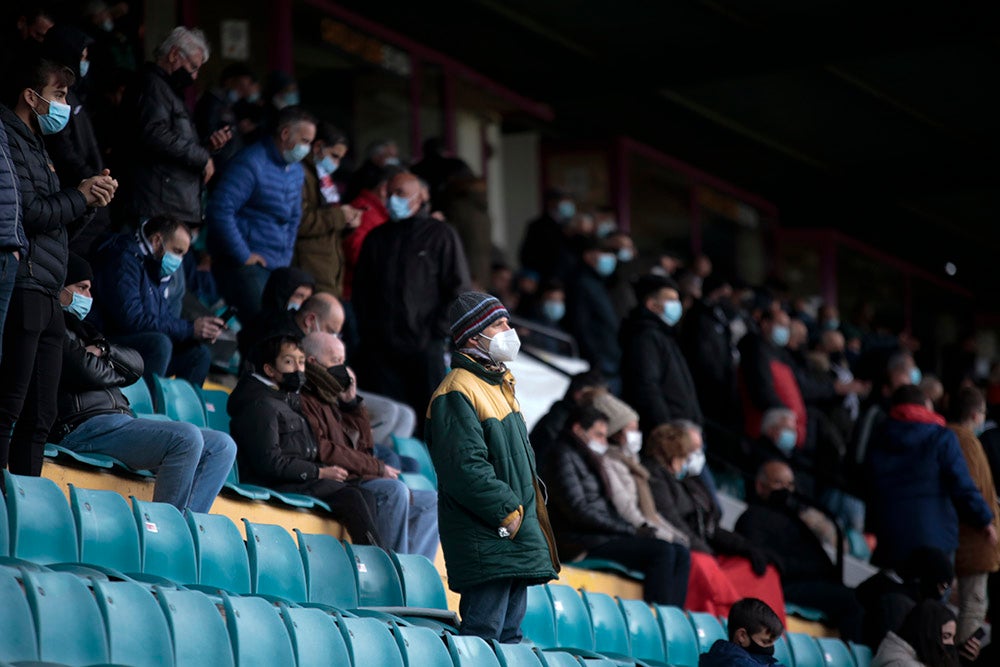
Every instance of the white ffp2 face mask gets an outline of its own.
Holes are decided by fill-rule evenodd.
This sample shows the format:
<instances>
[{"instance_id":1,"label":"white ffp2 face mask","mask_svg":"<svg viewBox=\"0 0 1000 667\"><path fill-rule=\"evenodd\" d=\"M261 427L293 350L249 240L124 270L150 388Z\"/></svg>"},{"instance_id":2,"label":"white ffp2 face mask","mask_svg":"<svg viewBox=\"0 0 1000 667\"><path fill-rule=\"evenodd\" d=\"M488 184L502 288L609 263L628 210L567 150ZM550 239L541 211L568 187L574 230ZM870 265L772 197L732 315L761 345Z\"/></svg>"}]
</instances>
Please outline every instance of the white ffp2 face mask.
<instances>
[{"instance_id":1,"label":"white ffp2 face mask","mask_svg":"<svg viewBox=\"0 0 1000 667\"><path fill-rule=\"evenodd\" d=\"M588 448L597 455L602 456L608 451L609 446L606 441L602 442L602 441L595 439L591 439L587 444Z\"/></svg>"},{"instance_id":2,"label":"white ffp2 face mask","mask_svg":"<svg viewBox=\"0 0 1000 667\"><path fill-rule=\"evenodd\" d=\"M503 362L512 361L517 357L520 347L520 340L515 330L511 329L497 333L493 338L480 334L483 338L489 341L488 352L493 359L498 362Z\"/></svg>"},{"instance_id":3,"label":"white ffp2 face mask","mask_svg":"<svg viewBox=\"0 0 1000 667\"><path fill-rule=\"evenodd\" d=\"M626 431L626 448L631 454L636 455L641 451L643 439L641 431Z\"/></svg>"},{"instance_id":4,"label":"white ffp2 face mask","mask_svg":"<svg viewBox=\"0 0 1000 667\"><path fill-rule=\"evenodd\" d=\"M702 448L694 452L689 456L688 463L688 472L689 476L696 476L701 474L705 467L706 461L706 457Z\"/></svg>"}]
</instances>

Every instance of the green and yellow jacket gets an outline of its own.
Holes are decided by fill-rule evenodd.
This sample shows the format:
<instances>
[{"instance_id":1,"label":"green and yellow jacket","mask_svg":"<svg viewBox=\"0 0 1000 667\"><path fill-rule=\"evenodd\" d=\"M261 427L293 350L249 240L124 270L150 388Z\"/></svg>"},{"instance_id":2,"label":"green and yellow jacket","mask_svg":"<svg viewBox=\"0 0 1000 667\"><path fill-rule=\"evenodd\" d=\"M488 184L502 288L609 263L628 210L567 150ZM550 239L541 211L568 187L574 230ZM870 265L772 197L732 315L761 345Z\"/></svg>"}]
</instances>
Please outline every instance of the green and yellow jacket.
<instances>
[{"instance_id":1,"label":"green and yellow jacket","mask_svg":"<svg viewBox=\"0 0 1000 667\"><path fill-rule=\"evenodd\" d=\"M537 478L534 457L514 390L515 382L512 373L491 371L457 351L452 357L452 369L431 399L425 431L431 456L439 478L438 499L440 537L446 565L449 588L458 592L495 579L522 579L531 584L547 582L557 576L559 564L555 543ZM521 523L510 538L500 536L500 527L511 525L520 513Z\"/></svg>"}]
</instances>

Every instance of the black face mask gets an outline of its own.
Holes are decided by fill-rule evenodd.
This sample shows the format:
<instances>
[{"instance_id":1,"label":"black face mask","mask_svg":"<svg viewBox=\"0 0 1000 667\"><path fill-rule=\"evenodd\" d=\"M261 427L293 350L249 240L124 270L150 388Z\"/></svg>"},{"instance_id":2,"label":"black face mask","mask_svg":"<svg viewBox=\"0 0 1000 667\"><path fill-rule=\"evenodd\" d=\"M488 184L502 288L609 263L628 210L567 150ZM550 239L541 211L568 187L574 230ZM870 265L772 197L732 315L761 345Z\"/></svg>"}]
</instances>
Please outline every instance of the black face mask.
<instances>
[{"instance_id":1,"label":"black face mask","mask_svg":"<svg viewBox=\"0 0 1000 667\"><path fill-rule=\"evenodd\" d=\"M767 503L773 507L784 509L793 510L798 510L798 501L789 489L779 489L771 492L768 498Z\"/></svg>"},{"instance_id":2,"label":"black face mask","mask_svg":"<svg viewBox=\"0 0 1000 667\"><path fill-rule=\"evenodd\" d=\"M278 385L281 390L291 393L297 393L301 390L305 383L306 379L305 373L300 371L283 373L280 381Z\"/></svg>"},{"instance_id":3,"label":"black face mask","mask_svg":"<svg viewBox=\"0 0 1000 667\"><path fill-rule=\"evenodd\" d=\"M339 364L327 368L327 371L345 392L352 384L352 379L345 364Z\"/></svg>"},{"instance_id":4,"label":"black face mask","mask_svg":"<svg viewBox=\"0 0 1000 667\"><path fill-rule=\"evenodd\" d=\"M747 652L754 655L773 656L775 651L774 645L768 646L763 646L759 644L751 638L749 647L744 647Z\"/></svg>"},{"instance_id":5,"label":"black face mask","mask_svg":"<svg viewBox=\"0 0 1000 667\"><path fill-rule=\"evenodd\" d=\"M172 89L178 92L182 91L194 83L193 77L189 71L183 65L176 70L168 75L168 79Z\"/></svg>"}]
</instances>

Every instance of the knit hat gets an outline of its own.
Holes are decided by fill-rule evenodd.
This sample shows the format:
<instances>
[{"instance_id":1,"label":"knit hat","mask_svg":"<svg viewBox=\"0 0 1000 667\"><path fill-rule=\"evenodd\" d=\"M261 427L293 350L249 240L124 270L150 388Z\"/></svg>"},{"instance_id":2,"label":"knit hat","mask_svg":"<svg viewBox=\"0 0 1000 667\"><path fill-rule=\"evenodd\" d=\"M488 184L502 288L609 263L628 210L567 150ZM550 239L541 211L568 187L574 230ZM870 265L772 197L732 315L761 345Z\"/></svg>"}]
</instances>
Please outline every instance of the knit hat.
<instances>
[{"instance_id":1,"label":"knit hat","mask_svg":"<svg viewBox=\"0 0 1000 667\"><path fill-rule=\"evenodd\" d=\"M451 323L451 333L456 346L460 348L472 337L479 334L492 323L502 318L509 318L509 313L499 300L488 294L472 291L463 293L448 307L448 318Z\"/></svg>"},{"instance_id":2,"label":"knit hat","mask_svg":"<svg viewBox=\"0 0 1000 667\"><path fill-rule=\"evenodd\" d=\"M68 259L66 275L64 285L72 285L86 280L93 282L93 272L91 266L85 259L74 253L70 253Z\"/></svg>"},{"instance_id":3,"label":"knit hat","mask_svg":"<svg viewBox=\"0 0 1000 667\"><path fill-rule=\"evenodd\" d=\"M594 396L593 406L608 417L608 434L613 435L624 429L626 425L639 419L639 414L625 402L606 392L600 392Z\"/></svg>"}]
</instances>

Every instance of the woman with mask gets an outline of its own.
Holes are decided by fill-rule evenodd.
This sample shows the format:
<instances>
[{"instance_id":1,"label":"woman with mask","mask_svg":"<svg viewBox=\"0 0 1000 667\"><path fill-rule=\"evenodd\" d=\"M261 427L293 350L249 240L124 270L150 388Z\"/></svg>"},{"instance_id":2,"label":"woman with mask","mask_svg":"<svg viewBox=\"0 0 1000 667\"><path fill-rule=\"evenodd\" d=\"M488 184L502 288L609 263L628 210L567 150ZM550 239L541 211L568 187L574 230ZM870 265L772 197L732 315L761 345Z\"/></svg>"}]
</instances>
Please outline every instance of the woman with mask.
<instances>
[{"instance_id":1,"label":"woman with mask","mask_svg":"<svg viewBox=\"0 0 1000 667\"><path fill-rule=\"evenodd\" d=\"M576 408L561 436L549 449L542 467L542 476L548 487L548 509L560 556L567 564L587 558L612 560L644 574L644 599L649 603L684 606L690 569L690 554L686 547L659 539L656 528L648 523L637 527L624 518L611 500L611 482L603 463L609 449L608 437L609 417L594 406Z\"/></svg>"},{"instance_id":2,"label":"woman with mask","mask_svg":"<svg viewBox=\"0 0 1000 667\"><path fill-rule=\"evenodd\" d=\"M700 426L684 420L677 420L653 429L645 448L645 464L650 472L650 484L656 508L667 520L681 529L689 540L692 555L692 580L688 592L687 608L705 610L720 616L728 613L729 607L742 597L755 597L764 600L783 617L784 599L779 576L770 554L750 543L747 539L720 526L721 513L713 494L701 477L706 463Z\"/></svg>"},{"instance_id":3,"label":"woman with mask","mask_svg":"<svg viewBox=\"0 0 1000 667\"><path fill-rule=\"evenodd\" d=\"M898 632L889 632L879 646L870 667L959 667L958 649L955 644L956 618L947 607L939 601L925 600L917 605L907 616Z\"/></svg>"}]
</instances>

